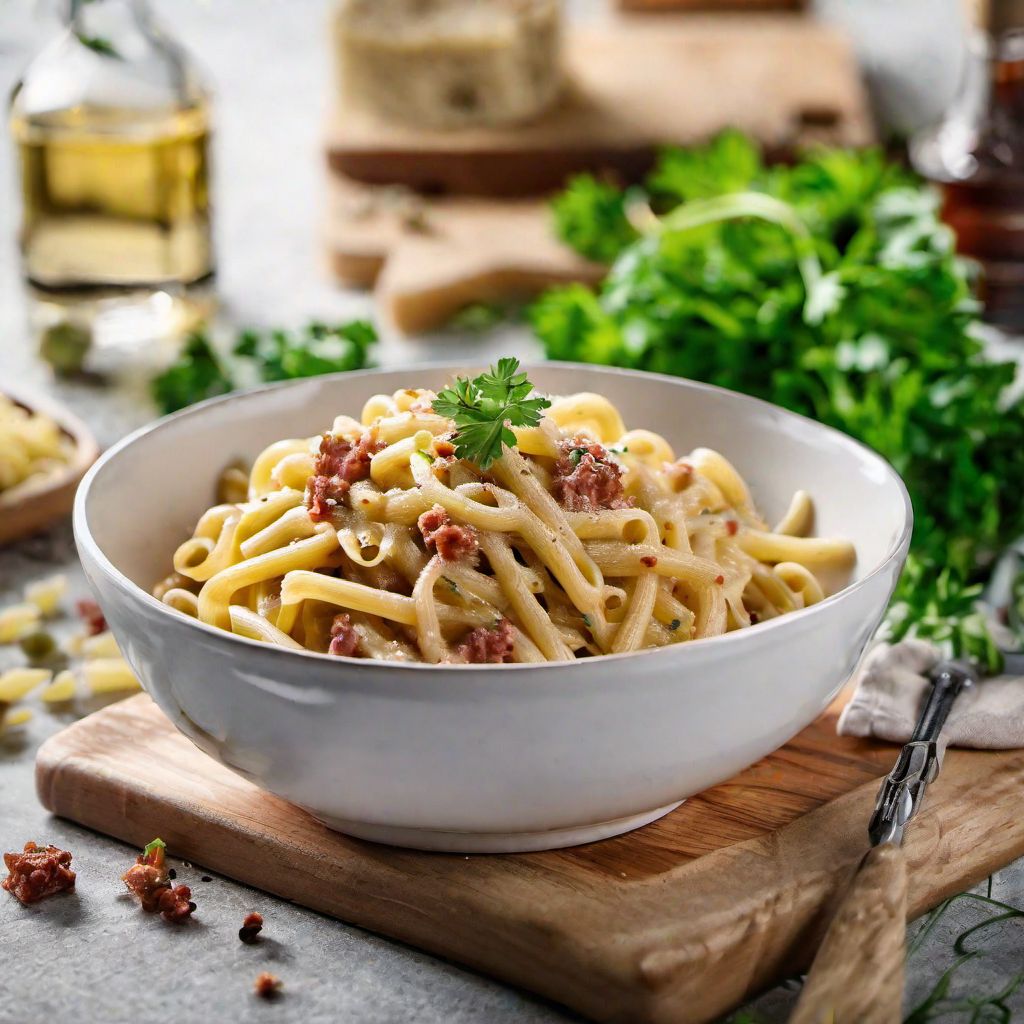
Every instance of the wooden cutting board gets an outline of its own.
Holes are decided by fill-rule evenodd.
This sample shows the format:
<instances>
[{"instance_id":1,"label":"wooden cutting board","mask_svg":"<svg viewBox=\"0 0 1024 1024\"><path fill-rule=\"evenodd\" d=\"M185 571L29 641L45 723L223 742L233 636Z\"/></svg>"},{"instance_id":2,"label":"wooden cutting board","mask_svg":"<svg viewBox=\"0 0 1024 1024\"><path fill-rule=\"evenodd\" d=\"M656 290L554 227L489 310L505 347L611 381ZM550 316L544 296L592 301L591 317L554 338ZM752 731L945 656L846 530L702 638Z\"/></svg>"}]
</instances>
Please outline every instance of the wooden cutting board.
<instances>
[{"instance_id":1,"label":"wooden cutting board","mask_svg":"<svg viewBox=\"0 0 1024 1024\"><path fill-rule=\"evenodd\" d=\"M381 187L362 185L336 176L330 187L327 244L331 269L341 285L374 288L377 307L394 328L409 335L442 326L461 309L473 303L499 304L530 299L549 287L574 281L595 285L605 275L606 267L584 259L555 238L546 201L539 199L500 200L455 196L423 198Z\"/></svg>"},{"instance_id":2,"label":"wooden cutting board","mask_svg":"<svg viewBox=\"0 0 1024 1024\"><path fill-rule=\"evenodd\" d=\"M568 175L584 170L612 170L633 181L649 168L659 146L700 142L728 125L744 129L764 144L772 157L786 154L801 142L820 140L857 146L873 141L867 98L850 47L838 32L800 16L739 14L617 18L600 27L576 28L566 38L565 55L569 84L563 102L536 121L512 127L442 132L386 124L350 108L337 110L329 130L327 145L330 168L357 181L378 184L401 183L425 193L515 196L542 194L559 188Z\"/></svg>"},{"instance_id":3,"label":"wooden cutting board","mask_svg":"<svg viewBox=\"0 0 1024 1024\"><path fill-rule=\"evenodd\" d=\"M831 901L867 848L866 826L880 777L893 763L896 747L834 735L838 704L786 746L733 779L689 800L670 815L631 834L574 849L535 854L469 857L406 851L345 838L215 763L177 732L146 695L140 695L81 720L42 745L37 760L37 789L44 805L57 814L139 846L160 834L175 856L519 985L599 1020L683 1024L711 1020L811 961ZM909 913L914 917L1024 853L1024 815L1020 815L1024 752L950 752L920 816L908 831Z\"/></svg>"}]
</instances>

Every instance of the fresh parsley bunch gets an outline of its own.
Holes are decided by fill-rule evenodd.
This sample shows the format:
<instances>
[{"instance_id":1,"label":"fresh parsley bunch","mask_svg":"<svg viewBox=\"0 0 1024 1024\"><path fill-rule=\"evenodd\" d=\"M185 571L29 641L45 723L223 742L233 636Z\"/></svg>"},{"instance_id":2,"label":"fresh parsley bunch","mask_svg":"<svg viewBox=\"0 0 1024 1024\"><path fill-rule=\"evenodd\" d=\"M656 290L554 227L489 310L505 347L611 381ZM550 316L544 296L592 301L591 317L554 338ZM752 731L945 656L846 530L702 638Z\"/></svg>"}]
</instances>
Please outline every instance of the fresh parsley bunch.
<instances>
[{"instance_id":1,"label":"fresh parsley bunch","mask_svg":"<svg viewBox=\"0 0 1024 1024\"><path fill-rule=\"evenodd\" d=\"M265 332L247 328L240 332L232 350L236 359L233 366L218 353L204 328L190 335L177 360L151 382L151 390L156 404L163 413L170 413L199 401L235 390L238 386L238 371L261 382L272 382L364 368L370 364L370 351L377 338L373 325L365 321L357 320L332 326L314 320L295 332L278 329Z\"/></svg>"},{"instance_id":2,"label":"fresh parsley bunch","mask_svg":"<svg viewBox=\"0 0 1024 1024\"><path fill-rule=\"evenodd\" d=\"M617 250L608 277L597 294L577 285L548 292L532 307L531 320L550 357L632 367L684 376L759 396L841 429L871 446L891 462L907 483L917 516L911 567L900 584L891 629L896 638L912 633L933 638L958 654L978 655L991 666L999 659L982 623L972 618L976 589L999 552L1024 532L1024 402L1013 386L1016 366L987 357L980 340L968 266L956 257L951 231L938 220L934 194L876 151L818 150L791 166L765 167L754 144L730 131L703 148L666 151L639 198L586 178L575 181L553 204L555 229L565 241L593 259Z\"/></svg>"}]
</instances>

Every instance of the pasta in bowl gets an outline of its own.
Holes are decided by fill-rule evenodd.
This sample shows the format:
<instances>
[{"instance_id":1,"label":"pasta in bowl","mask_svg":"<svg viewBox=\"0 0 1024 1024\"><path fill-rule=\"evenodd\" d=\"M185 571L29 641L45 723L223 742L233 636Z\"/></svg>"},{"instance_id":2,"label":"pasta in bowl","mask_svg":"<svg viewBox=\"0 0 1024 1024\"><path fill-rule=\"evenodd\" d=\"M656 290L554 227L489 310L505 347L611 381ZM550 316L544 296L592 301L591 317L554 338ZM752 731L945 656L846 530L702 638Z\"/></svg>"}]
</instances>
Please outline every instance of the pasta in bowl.
<instances>
[{"instance_id":1,"label":"pasta in bowl","mask_svg":"<svg viewBox=\"0 0 1024 1024\"><path fill-rule=\"evenodd\" d=\"M174 554L173 571L153 591L164 603L213 626L271 644L344 656L440 664L562 661L662 647L721 634L818 603L851 572L856 554L849 540L806 537L814 520L812 499L798 490L775 530L762 517L744 480L723 454L701 447L678 459L667 439L647 429L628 429L613 402L596 392L541 399L535 423L511 429L510 444L497 443L491 459L460 458L460 426L445 413L447 392L407 388L370 397L357 420L342 413L321 436L276 441L259 454L247 476L229 468L220 489L239 500L213 505ZM529 383L511 360L506 378Z\"/></svg>"},{"instance_id":2,"label":"pasta in bowl","mask_svg":"<svg viewBox=\"0 0 1024 1024\"><path fill-rule=\"evenodd\" d=\"M754 399L673 378L577 365L543 364L526 370L543 406L531 424L452 409L476 401L464 366L347 374L296 382L213 400L160 421L110 449L82 483L74 524L83 564L124 654L152 697L186 736L219 762L351 835L418 848L474 852L552 848L611 836L657 818L690 794L721 781L788 740L821 711L848 677L881 617L906 553L912 519L904 487L887 463L843 435Z\"/></svg>"}]
</instances>

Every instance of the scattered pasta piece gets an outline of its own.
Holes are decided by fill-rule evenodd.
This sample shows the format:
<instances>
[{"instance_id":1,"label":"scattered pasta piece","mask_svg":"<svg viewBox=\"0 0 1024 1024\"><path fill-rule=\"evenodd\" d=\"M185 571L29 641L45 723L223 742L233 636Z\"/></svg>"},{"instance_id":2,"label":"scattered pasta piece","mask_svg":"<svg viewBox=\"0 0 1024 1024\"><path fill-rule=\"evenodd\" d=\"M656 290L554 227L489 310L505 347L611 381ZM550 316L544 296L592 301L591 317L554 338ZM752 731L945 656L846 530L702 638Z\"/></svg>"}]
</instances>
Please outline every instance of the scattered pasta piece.
<instances>
[{"instance_id":1,"label":"scattered pasta piece","mask_svg":"<svg viewBox=\"0 0 1024 1024\"><path fill-rule=\"evenodd\" d=\"M20 667L12 669L0 674L0 703L13 704L20 700L37 687L44 683L49 682L52 677L52 672L44 669Z\"/></svg>"},{"instance_id":2,"label":"scattered pasta piece","mask_svg":"<svg viewBox=\"0 0 1024 1024\"><path fill-rule=\"evenodd\" d=\"M50 618L58 613L60 604L68 589L67 577L63 575L56 575L28 584L25 589L24 594L26 602L35 606L43 617Z\"/></svg>"},{"instance_id":3,"label":"scattered pasta piece","mask_svg":"<svg viewBox=\"0 0 1024 1024\"><path fill-rule=\"evenodd\" d=\"M32 489L37 482L51 475L69 462L74 455L74 443L63 432L54 420L40 413L31 412L0 393L0 493L25 485L25 489Z\"/></svg>"},{"instance_id":4,"label":"scattered pasta piece","mask_svg":"<svg viewBox=\"0 0 1024 1024\"><path fill-rule=\"evenodd\" d=\"M128 664L123 658L98 658L85 662L82 667L83 676L90 692L94 694L137 690L142 687Z\"/></svg>"},{"instance_id":5,"label":"scattered pasta piece","mask_svg":"<svg viewBox=\"0 0 1024 1024\"><path fill-rule=\"evenodd\" d=\"M8 644L16 642L23 634L33 631L37 627L40 617L40 610L35 604L27 603L20 603L0 610L0 644Z\"/></svg>"},{"instance_id":6,"label":"scattered pasta piece","mask_svg":"<svg viewBox=\"0 0 1024 1024\"><path fill-rule=\"evenodd\" d=\"M120 658L121 652L112 633L108 630L101 633L84 638L81 644L81 654L86 660Z\"/></svg>"},{"instance_id":7,"label":"scattered pasta piece","mask_svg":"<svg viewBox=\"0 0 1024 1024\"><path fill-rule=\"evenodd\" d=\"M27 708L22 708L3 714L3 705L0 703L0 730L4 730L24 725L32 719L33 713L31 709Z\"/></svg>"},{"instance_id":8,"label":"scattered pasta piece","mask_svg":"<svg viewBox=\"0 0 1024 1024\"><path fill-rule=\"evenodd\" d=\"M76 690L76 683L74 675L70 670L65 670L58 673L54 680L42 692L40 696L44 703L51 704L64 703L73 700Z\"/></svg>"}]
</instances>

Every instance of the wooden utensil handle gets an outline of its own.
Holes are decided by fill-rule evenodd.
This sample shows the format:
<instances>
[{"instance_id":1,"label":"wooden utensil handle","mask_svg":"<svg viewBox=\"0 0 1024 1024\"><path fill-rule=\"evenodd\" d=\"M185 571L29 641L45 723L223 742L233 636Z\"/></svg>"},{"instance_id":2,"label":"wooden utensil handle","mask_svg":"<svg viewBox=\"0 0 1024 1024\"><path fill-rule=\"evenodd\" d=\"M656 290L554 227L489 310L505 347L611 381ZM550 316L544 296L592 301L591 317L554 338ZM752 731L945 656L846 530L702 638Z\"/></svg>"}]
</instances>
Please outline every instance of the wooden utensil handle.
<instances>
[{"instance_id":1,"label":"wooden utensil handle","mask_svg":"<svg viewBox=\"0 0 1024 1024\"><path fill-rule=\"evenodd\" d=\"M904 967L905 926L907 907L907 878L905 857L901 847L887 844L872 848L861 863L841 901L813 963L790 1024L897 1024L901 1019Z\"/></svg>"}]
</instances>

